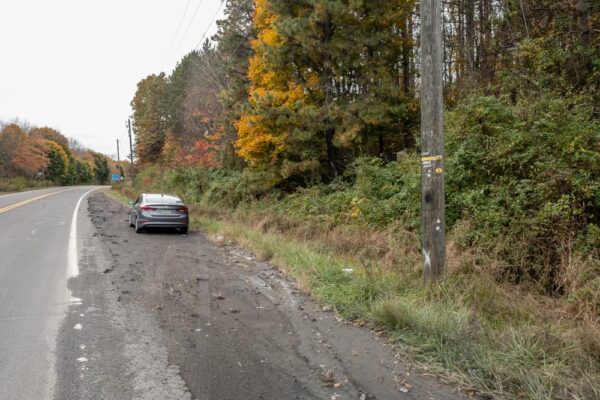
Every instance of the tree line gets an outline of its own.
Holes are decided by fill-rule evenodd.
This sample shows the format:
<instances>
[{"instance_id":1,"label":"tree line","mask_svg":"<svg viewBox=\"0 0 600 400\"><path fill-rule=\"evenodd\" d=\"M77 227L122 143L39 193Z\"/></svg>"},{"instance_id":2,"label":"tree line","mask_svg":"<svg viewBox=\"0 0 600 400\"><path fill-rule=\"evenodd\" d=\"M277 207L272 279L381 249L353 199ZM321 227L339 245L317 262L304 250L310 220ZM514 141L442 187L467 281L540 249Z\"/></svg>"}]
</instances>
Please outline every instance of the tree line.
<instances>
[{"instance_id":1,"label":"tree line","mask_svg":"<svg viewBox=\"0 0 600 400\"><path fill-rule=\"evenodd\" d=\"M99 183L103 184L108 182L110 170L108 157L85 148L74 139L69 139L55 129L48 127L31 127L26 124L15 122L4 124L0 123L0 177L7 178L23 177L31 180L44 181L50 181L58 185L69 185Z\"/></svg>"},{"instance_id":2,"label":"tree line","mask_svg":"<svg viewBox=\"0 0 600 400\"><path fill-rule=\"evenodd\" d=\"M272 178L278 182L290 181L300 184L339 176L355 158L373 156L392 161L398 153L417 149L419 118L419 14L414 0L343 1L339 0L226 0L224 20L218 21L218 32L212 39L182 58L170 75L163 73L151 75L141 81L132 103L135 118L136 154L140 164L166 162L175 165L201 164L227 168L277 171ZM506 96L512 102L549 89L556 95L591 94L599 87L597 74L599 5L588 0L449 0L443 2L444 74L446 103L452 108L461 99L476 94Z\"/></svg>"}]
</instances>

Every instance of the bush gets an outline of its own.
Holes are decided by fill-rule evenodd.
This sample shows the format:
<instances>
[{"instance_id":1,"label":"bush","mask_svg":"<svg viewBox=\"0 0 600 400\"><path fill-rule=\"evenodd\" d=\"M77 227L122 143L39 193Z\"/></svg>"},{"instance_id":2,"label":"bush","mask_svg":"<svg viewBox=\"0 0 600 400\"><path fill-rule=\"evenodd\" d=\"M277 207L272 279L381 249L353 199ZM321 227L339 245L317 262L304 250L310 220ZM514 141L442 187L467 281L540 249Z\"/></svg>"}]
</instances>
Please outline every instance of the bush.
<instances>
[{"instance_id":1,"label":"bush","mask_svg":"<svg viewBox=\"0 0 600 400\"><path fill-rule=\"evenodd\" d=\"M447 146L448 194L448 212L450 225L460 218L471 221L471 227L462 238L464 245L478 246L501 261L503 275L515 283L525 280L537 282L548 293L562 293L568 278L564 275L570 261L567 256L576 250L575 243L586 243L591 231L588 226L598 222L600 215L600 125L593 118L591 108L558 99L538 101L513 107L501 100L490 97L476 97L467 101L448 114Z\"/></svg>"},{"instance_id":2,"label":"bush","mask_svg":"<svg viewBox=\"0 0 600 400\"><path fill-rule=\"evenodd\" d=\"M17 177L13 178L0 178L0 193L6 193L23 191L24 190L41 188L51 186L53 182L45 181L35 181L22 177Z\"/></svg>"}]
</instances>

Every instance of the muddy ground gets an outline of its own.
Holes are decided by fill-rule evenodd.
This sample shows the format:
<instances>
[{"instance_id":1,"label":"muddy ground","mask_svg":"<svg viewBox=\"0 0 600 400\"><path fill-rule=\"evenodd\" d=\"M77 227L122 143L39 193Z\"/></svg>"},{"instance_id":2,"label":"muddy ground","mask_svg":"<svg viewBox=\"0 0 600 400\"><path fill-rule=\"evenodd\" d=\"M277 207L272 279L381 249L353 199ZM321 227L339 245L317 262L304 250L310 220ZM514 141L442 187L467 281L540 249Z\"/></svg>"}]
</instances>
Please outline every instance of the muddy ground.
<instances>
[{"instance_id":1,"label":"muddy ground","mask_svg":"<svg viewBox=\"0 0 600 400\"><path fill-rule=\"evenodd\" d=\"M210 241L201 232L190 232L187 236L171 231L153 231L138 235L127 225L127 209L101 192L89 196L87 210L93 224L92 240L102 243L104 255L95 255L93 270L84 271L72 290L84 297L83 302L97 302L92 311L102 308L104 302L111 303L110 310L97 313L103 329L110 329L114 343L97 352L95 358L100 365L112 359L120 366L122 382L117 383L99 370L86 384L88 393L94 393L94 384L109 384L122 389L124 398L152 398L151 391L154 378L134 371L157 359L166 358L157 368L170 378L160 384L165 392L172 390L168 398L224 400L232 399L460 399L455 388L443 384L412 369L396 355L393 347L371 332L340 320L334 313L321 311L316 304L295 289L294 283L270 266L220 238ZM96 291L86 290L86 279L95 279ZM84 315L83 309L70 312L74 316ZM74 320L68 320L64 329L69 329ZM65 356L62 363L75 363ZM143 325L136 316L145 315ZM113 356L103 356L102 352L113 352ZM121 336L126 343L114 342ZM157 348L152 347L152 342L161 342ZM67 391L61 397L69 398Z\"/></svg>"}]
</instances>

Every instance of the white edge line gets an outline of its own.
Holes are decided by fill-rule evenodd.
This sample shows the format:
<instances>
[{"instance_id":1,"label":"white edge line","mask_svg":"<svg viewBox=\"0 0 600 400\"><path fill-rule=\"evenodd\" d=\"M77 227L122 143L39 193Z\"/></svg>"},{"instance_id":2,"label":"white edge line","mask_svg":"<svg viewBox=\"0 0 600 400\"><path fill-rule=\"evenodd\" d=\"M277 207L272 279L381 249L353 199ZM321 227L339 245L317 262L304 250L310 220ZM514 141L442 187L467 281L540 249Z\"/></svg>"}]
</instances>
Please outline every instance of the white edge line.
<instances>
[{"instance_id":1,"label":"white edge line","mask_svg":"<svg viewBox=\"0 0 600 400\"><path fill-rule=\"evenodd\" d=\"M77 239L77 221L78 213L81 203L86 196L95 191L102 188L96 188L87 192L80 197L77 203L73 213L71 224L68 247L68 258L67 279L78 276L79 274L78 256Z\"/></svg>"}]
</instances>

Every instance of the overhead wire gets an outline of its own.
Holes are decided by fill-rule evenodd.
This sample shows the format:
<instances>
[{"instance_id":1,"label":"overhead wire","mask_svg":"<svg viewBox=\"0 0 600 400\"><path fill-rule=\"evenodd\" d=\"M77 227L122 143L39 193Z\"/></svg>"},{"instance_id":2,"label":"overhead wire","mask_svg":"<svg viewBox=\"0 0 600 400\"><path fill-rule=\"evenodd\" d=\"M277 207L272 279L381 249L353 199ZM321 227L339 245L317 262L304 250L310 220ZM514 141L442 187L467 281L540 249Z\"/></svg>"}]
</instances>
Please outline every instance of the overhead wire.
<instances>
[{"instance_id":1,"label":"overhead wire","mask_svg":"<svg viewBox=\"0 0 600 400\"><path fill-rule=\"evenodd\" d=\"M196 45L194 49L198 50L202 44L208 32L209 31L218 15L226 2L225 0L222 0L220 5L213 16L205 31L197 45Z\"/></svg>"},{"instance_id":2,"label":"overhead wire","mask_svg":"<svg viewBox=\"0 0 600 400\"><path fill-rule=\"evenodd\" d=\"M188 0L186 6L179 22L177 28L173 37L170 43L168 51L164 61L163 62L163 66L168 60L170 55L173 50L173 46L178 35L186 15L192 0Z\"/></svg>"},{"instance_id":3,"label":"overhead wire","mask_svg":"<svg viewBox=\"0 0 600 400\"><path fill-rule=\"evenodd\" d=\"M177 52L181 46L184 41L186 36L189 31L190 28L195 20L195 18L202 4L203 0L199 0L193 13L184 32L181 37L181 39L178 45L175 50L175 52Z\"/></svg>"}]
</instances>

